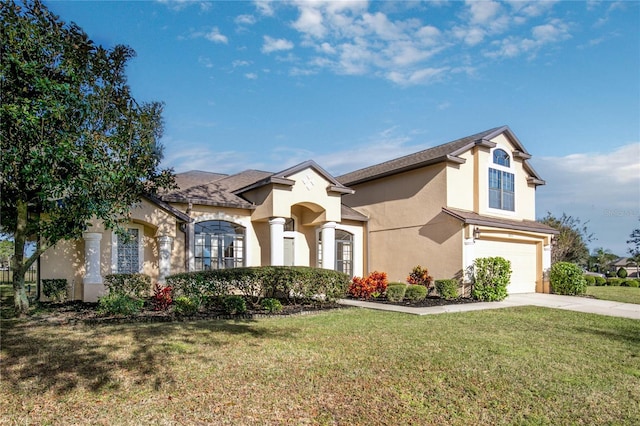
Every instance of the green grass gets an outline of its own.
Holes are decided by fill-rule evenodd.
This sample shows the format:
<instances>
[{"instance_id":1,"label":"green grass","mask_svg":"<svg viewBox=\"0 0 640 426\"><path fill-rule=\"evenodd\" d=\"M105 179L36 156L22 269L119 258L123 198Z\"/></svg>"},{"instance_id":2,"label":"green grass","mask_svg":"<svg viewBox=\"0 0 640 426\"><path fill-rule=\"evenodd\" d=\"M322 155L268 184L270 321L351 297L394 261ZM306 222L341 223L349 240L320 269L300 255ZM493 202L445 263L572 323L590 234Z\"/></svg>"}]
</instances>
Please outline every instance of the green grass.
<instances>
[{"instance_id":1,"label":"green grass","mask_svg":"<svg viewBox=\"0 0 640 426\"><path fill-rule=\"evenodd\" d=\"M588 286L586 292L586 294L594 297L598 299L608 300L620 302L640 304L640 288L613 286Z\"/></svg>"},{"instance_id":2,"label":"green grass","mask_svg":"<svg viewBox=\"0 0 640 426\"><path fill-rule=\"evenodd\" d=\"M410 424L640 424L640 321L533 307L514 308L422 317L353 308L303 316L245 321L212 321L114 325L64 325L18 320L3 321L0 363L0 410L3 424L203 424L264 425L333 424L366 425Z\"/></svg>"}]
</instances>

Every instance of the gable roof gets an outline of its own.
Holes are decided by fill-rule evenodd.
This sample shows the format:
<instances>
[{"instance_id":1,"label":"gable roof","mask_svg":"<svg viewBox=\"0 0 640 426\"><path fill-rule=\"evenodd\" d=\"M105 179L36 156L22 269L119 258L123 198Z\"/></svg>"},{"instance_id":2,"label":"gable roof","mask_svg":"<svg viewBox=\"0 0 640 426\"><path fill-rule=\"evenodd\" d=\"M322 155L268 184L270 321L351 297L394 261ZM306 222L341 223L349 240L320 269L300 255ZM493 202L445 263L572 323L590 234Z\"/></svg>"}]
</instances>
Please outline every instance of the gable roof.
<instances>
[{"instance_id":1,"label":"gable roof","mask_svg":"<svg viewBox=\"0 0 640 426\"><path fill-rule=\"evenodd\" d=\"M443 212L467 224L477 225L516 230L544 233L547 234L559 234L559 231L547 225L531 220L525 220L505 219L481 215L477 213L469 211L447 207L442 209Z\"/></svg>"},{"instance_id":2,"label":"gable roof","mask_svg":"<svg viewBox=\"0 0 640 426\"><path fill-rule=\"evenodd\" d=\"M338 181L349 186L408 171L443 162L462 164L466 161L458 156L476 146L483 146L491 149L497 145L490 140L503 133L512 142L516 149L513 153L516 157L522 159L526 170L531 176L528 182L542 186L545 182L540 178L527 161L531 156L508 126L500 126L418 152L354 171L337 177Z\"/></svg>"},{"instance_id":3,"label":"gable roof","mask_svg":"<svg viewBox=\"0 0 640 426\"><path fill-rule=\"evenodd\" d=\"M168 202L189 203L203 205L249 209L255 209L255 205L241 197L244 192L270 184L276 184L292 186L295 182L287 177L309 168L314 170L329 182L328 191L343 194L351 194L355 191L343 185L316 163L310 160L276 173L254 170L248 170L232 175L228 175L196 171L184 173L181 177L182 187L161 196L161 201Z\"/></svg>"},{"instance_id":4,"label":"gable roof","mask_svg":"<svg viewBox=\"0 0 640 426\"><path fill-rule=\"evenodd\" d=\"M274 184L278 184L290 186L294 185L296 182L288 178L291 176L305 169L312 169L315 171L331 184L326 188L329 191L347 194L354 194L353 190L345 186L315 162L311 160L309 160L295 166L273 174L261 180L252 183L235 191L237 193L245 192L265 185Z\"/></svg>"}]
</instances>

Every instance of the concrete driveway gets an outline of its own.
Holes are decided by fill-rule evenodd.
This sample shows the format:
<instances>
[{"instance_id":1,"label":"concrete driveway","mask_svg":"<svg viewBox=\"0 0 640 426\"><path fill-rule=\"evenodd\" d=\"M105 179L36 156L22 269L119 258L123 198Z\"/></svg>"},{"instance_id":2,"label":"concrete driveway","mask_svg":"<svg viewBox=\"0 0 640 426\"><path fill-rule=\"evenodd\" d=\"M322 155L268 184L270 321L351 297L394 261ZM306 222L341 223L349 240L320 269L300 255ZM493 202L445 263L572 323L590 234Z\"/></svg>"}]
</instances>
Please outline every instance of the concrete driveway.
<instances>
[{"instance_id":1,"label":"concrete driveway","mask_svg":"<svg viewBox=\"0 0 640 426\"><path fill-rule=\"evenodd\" d=\"M503 302L486 302L419 308L391 305L347 299L343 299L338 302L344 305L421 315L456 312L460 312L521 306L537 306L619 317L635 319L640 320L640 305L636 304L615 302L584 297L535 293L517 294L508 296Z\"/></svg>"}]
</instances>

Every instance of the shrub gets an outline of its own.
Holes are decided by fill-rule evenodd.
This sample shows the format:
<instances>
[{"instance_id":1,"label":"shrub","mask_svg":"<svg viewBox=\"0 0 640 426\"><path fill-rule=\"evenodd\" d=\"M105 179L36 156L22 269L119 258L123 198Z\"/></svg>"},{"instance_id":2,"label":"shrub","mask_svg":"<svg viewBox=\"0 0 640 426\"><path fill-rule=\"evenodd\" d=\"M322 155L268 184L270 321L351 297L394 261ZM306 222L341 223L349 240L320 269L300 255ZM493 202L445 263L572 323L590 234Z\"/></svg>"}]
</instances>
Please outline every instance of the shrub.
<instances>
[{"instance_id":1,"label":"shrub","mask_svg":"<svg viewBox=\"0 0 640 426\"><path fill-rule=\"evenodd\" d=\"M52 300L58 301L62 301L66 300L67 294L67 279L42 279L43 288L43 292L46 297Z\"/></svg>"},{"instance_id":2,"label":"shrub","mask_svg":"<svg viewBox=\"0 0 640 426\"><path fill-rule=\"evenodd\" d=\"M638 288L640 287L640 280L636 279L628 279L630 280L626 280L625 282L629 287Z\"/></svg>"},{"instance_id":3,"label":"shrub","mask_svg":"<svg viewBox=\"0 0 640 426\"><path fill-rule=\"evenodd\" d=\"M435 280L435 287L441 297L447 300L451 300L455 299L459 297L458 292L458 281L454 279L445 279L441 280Z\"/></svg>"},{"instance_id":4,"label":"shrub","mask_svg":"<svg viewBox=\"0 0 640 426\"><path fill-rule=\"evenodd\" d=\"M551 266L550 276L551 288L555 294L568 295L574 295L583 294L586 290L586 282L582 270L578 265L568 262L557 262Z\"/></svg>"},{"instance_id":5,"label":"shrub","mask_svg":"<svg viewBox=\"0 0 640 426\"><path fill-rule=\"evenodd\" d=\"M623 279L627 277L628 275L628 274L625 268L620 268L617 272L616 274L618 278L622 278Z\"/></svg>"},{"instance_id":6,"label":"shrub","mask_svg":"<svg viewBox=\"0 0 640 426\"><path fill-rule=\"evenodd\" d=\"M427 268L423 268L418 264L412 271L407 278L407 283L416 285L420 285L424 286L429 290L431 290L433 283L433 277L429 275Z\"/></svg>"},{"instance_id":7,"label":"shrub","mask_svg":"<svg viewBox=\"0 0 640 426\"><path fill-rule=\"evenodd\" d=\"M484 301L499 301L505 299L507 295L506 287L510 281L511 273L511 262L501 257L476 258L473 267L474 274L473 275L474 280L471 294L474 299Z\"/></svg>"},{"instance_id":8,"label":"shrub","mask_svg":"<svg viewBox=\"0 0 640 426\"><path fill-rule=\"evenodd\" d=\"M399 302L404 299L407 286L407 284L394 282L389 284L386 291L386 296L389 301L394 302Z\"/></svg>"},{"instance_id":9,"label":"shrub","mask_svg":"<svg viewBox=\"0 0 640 426\"><path fill-rule=\"evenodd\" d=\"M116 293L126 295L133 298L142 299L148 297L151 290L151 277L144 274L137 273L133 274L112 274L105 276L105 286L109 289L109 293Z\"/></svg>"},{"instance_id":10,"label":"shrub","mask_svg":"<svg viewBox=\"0 0 640 426\"><path fill-rule=\"evenodd\" d=\"M199 299L186 296L178 296L173 302L174 311L180 315L186 316L190 316L196 314L199 308Z\"/></svg>"},{"instance_id":11,"label":"shrub","mask_svg":"<svg viewBox=\"0 0 640 426\"><path fill-rule=\"evenodd\" d=\"M622 279L618 278L608 278L607 281L607 285L610 286L620 286L621 282L622 284Z\"/></svg>"},{"instance_id":12,"label":"shrub","mask_svg":"<svg viewBox=\"0 0 640 426\"><path fill-rule=\"evenodd\" d=\"M606 285L607 281L606 278L598 276L597 276L593 278L595 278L595 285L598 286L602 286Z\"/></svg>"},{"instance_id":13,"label":"shrub","mask_svg":"<svg viewBox=\"0 0 640 426\"><path fill-rule=\"evenodd\" d=\"M155 283L154 288L154 293L152 297L152 303L154 310L159 311L163 311L168 309L172 302L172 288L169 286L162 286L158 283Z\"/></svg>"},{"instance_id":14,"label":"shrub","mask_svg":"<svg viewBox=\"0 0 640 426\"><path fill-rule=\"evenodd\" d=\"M226 313L233 315L234 314L244 314L247 310L245 299L240 296L235 295L225 296L222 303L224 309Z\"/></svg>"},{"instance_id":15,"label":"shrub","mask_svg":"<svg viewBox=\"0 0 640 426\"><path fill-rule=\"evenodd\" d=\"M183 295L196 298L200 300L213 299L231 294L233 290L238 290L241 294L257 303L264 297L272 298L276 297L285 299L289 302L293 299L320 303L327 302L332 302L345 296L349 282L349 276L341 272L318 268L302 267L266 266L264 267L249 267L181 273L167 277L167 283L173 287L176 295Z\"/></svg>"},{"instance_id":16,"label":"shrub","mask_svg":"<svg viewBox=\"0 0 640 426\"><path fill-rule=\"evenodd\" d=\"M282 311L283 307L281 303L278 299L272 298L266 298L261 301L261 305L263 309L264 309L269 313L277 313Z\"/></svg>"},{"instance_id":17,"label":"shrub","mask_svg":"<svg viewBox=\"0 0 640 426\"><path fill-rule=\"evenodd\" d=\"M411 301L421 301L425 299L427 295L428 290L426 286L420 285L408 285L405 292L405 298Z\"/></svg>"},{"instance_id":18,"label":"shrub","mask_svg":"<svg viewBox=\"0 0 640 426\"><path fill-rule=\"evenodd\" d=\"M384 293L387 289L388 284L387 275L385 272L374 271L367 278L356 277L352 278L351 282L347 291L352 297L368 299L374 295L378 296Z\"/></svg>"},{"instance_id":19,"label":"shrub","mask_svg":"<svg viewBox=\"0 0 640 426\"><path fill-rule=\"evenodd\" d=\"M595 276L589 275L584 275L584 276L586 283L587 286L595 286L596 283Z\"/></svg>"},{"instance_id":20,"label":"shrub","mask_svg":"<svg viewBox=\"0 0 640 426\"><path fill-rule=\"evenodd\" d=\"M98 312L105 315L120 315L129 316L138 313L142 308L144 303L143 300L134 298L125 294L119 293L110 293L98 299Z\"/></svg>"}]
</instances>

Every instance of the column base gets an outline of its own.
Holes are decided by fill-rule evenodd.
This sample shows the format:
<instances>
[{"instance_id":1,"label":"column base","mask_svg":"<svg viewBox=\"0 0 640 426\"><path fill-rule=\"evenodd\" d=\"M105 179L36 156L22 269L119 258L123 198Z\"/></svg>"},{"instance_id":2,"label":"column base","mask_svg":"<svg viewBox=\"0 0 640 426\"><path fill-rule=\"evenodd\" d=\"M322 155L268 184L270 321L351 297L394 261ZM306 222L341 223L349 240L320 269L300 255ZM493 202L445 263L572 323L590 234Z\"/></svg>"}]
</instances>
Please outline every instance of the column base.
<instances>
[{"instance_id":1,"label":"column base","mask_svg":"<svg viewBox=\"0 0 640 426\"><path fill-rule=\"evenodd\" d=\"M107 292L106 287L101 283L83 283L83 302L94 303L98 301L98 298L104 296Z\"/></svg>"}]
</instances>

